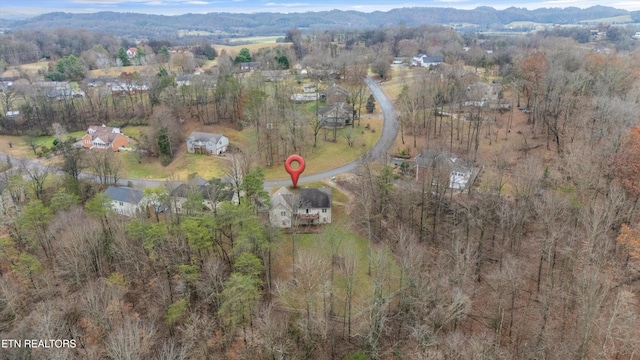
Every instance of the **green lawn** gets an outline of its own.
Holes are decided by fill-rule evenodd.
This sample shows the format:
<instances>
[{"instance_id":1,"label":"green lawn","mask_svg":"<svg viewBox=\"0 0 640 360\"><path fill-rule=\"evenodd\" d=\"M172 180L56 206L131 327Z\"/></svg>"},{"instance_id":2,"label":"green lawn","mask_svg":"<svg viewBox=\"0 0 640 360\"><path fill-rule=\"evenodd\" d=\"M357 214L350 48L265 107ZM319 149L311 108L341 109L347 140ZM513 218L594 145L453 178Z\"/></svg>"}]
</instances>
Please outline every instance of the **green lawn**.
<instances>
[{"instance_id":1,"label":"green lawn","mask_svg":"<svg viewBox=\"0 0 640 360\"><path fill-rule=\"evenodd\" d=\"M141 135L143 131L143 130L147 128L147 126L127 126L121 129L121 130L123 134L130 137L135 140L140 140Z\"/></svg>"},{"instance_id":2,"label":"green lawn","mask_svg":"<svg viewBox=\"0 0 640 360\"><path fill-rule=\"evenodd\" d=\"M35 139L35 144L38 146L45 146L49 148L53 147L53 142L56 138L53 136L40 136ZM76 140L78 140L87 132L83 131L75 131L77 132L72 132L67 134L67 136L72 138ZM29 139L25 138L25 143L27 143Z\"/></svg>"},{"instance_id":3,"label":"green lawn","mask_svg":"<svg viewBox=\"0 0 640 360\"><path fill-rule=\"evenodd\" d=\"M258 36L256 37L249 37L232 39L228 42L232 45L237 44L258 44L275 43L278 38L282 38L282 36Z\"/></svg>"},{"instance_id":4,"label":"green lawn","mask_svg":"<svg viewBox=\"0 0 640 360\"><path fill-rule=\"evenodd\" d=\"M631 15L623 15L619 16L607 18L604 18L591 20L587 20L579 21L579 23L584 24L600 24L629 23L633 21L631 17Z\"/></svg>"},{"instance_id":5,"label":"green lawn","mask_svg":"<svg viewBox=\"0 0 640 360\"><path fill-rule=\"evenodd\" d=\"M175 159L171 164L163 167L158 159L149 159L143 158L140 163L136 154L132 152L121 152L116 155L121 157L125 167L125 173L124 177L146 179L185 181L192 175L196 174L206 179L224 176L224 170L226 163L225 159L214 156L191 154L184 154Z\"/></svg>"},{"instance_id":6,"label":"green lawn","mask_svg":"<svg viewBox=\"0 0 640 360\"><path fill-rule=\"evenodd\" d=\"M346 164L359 158L367 151L373 147L379 138L382 127L382 119L363 119L360 126L350 127L338 130L336 135L337 141L336 143L324 140L325 131L321 130L318 135L317 144L317 148L309 147L309 154L303 155L305 160L305 170L302 176L318 173ZM263 169L267 180L274 180L287 178L288 174L284 171L284 163ZM343 135L347 132L352 132L355 140L353 146L348 146L347 142ZM333 130L326 130L327 139L333 139ZM365 129L366 124L370 124L372 131Z\"/></svg>"}]
</instances>

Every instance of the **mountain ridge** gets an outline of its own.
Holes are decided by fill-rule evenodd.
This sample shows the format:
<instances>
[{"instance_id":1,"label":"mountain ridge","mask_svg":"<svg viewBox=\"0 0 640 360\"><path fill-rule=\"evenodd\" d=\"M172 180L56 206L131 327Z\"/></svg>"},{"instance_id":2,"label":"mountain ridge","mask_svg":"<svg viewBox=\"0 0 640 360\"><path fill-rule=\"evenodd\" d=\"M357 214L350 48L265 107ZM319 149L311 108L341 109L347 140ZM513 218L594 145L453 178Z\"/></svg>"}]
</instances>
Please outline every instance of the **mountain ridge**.
<instances>
[{"instance_id":1,"label":"mountain ridge","mask_svg":"<svg viewBox=\"0 0 640 360\"><path fill-rule=\"evenodd\" d=\"M177 30L193 30L204 31L220 37L252 36L282 34L292 28L312 29L345 28L376 28L381 26L402 25L411 26L445 24L469 24L486 29L496 29L515 21L527 21L554 24L569 24L587 20L593 20L628 15L636 22L640 21L640 11L632 12L611 7L598 5L584 9L574 7L562 8L542 8L531 10L524 8L510 7L501 11L485 6L469 10L441 7L406 7L368 13L351 10L335 10L314 12L288 13L266 12L250 13L213 12L205 14L159 15L105 11L93 13L76 13L56 12L44 14L26 20L12 20L0 19L0 27L10 31L23 30L41 30L62 28L83 29L128 37L164 38L177 36Z\"/></svg>"}]
</instances>

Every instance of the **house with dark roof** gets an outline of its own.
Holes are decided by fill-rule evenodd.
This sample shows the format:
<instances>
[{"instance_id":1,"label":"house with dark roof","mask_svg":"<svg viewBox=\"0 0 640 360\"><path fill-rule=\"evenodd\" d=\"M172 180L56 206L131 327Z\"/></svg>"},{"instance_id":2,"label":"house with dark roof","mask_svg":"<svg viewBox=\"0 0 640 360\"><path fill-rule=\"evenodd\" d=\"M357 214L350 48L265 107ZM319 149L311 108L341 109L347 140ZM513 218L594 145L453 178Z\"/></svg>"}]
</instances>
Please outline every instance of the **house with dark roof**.
<instances>
[{"instance_id":1,"label":"house with dark roof","mask_svg":"<svg viewBox=\"0 0 640 360\"><path fill-rule=\"evenodd\" d=\"M52 100L56 100L58 101L71 99L74 93L70 85L67 81L42 81L40 82L34 82L33 87L36 91L38 95L44 96Z\"/></svg>"},{"instance_id":2,"label":"house with dark roof","mask_svg":"<svg viewBox=\"0 0 640 360\"><path fill-rule=\"evenodd\" d=\"M412 66L430 67L439 65L444 62L444 58L441 56L429 56L424 54L420 54L415 57L412 58L412 63L411 61Z\"/></svg>"},{"instance_id":3,"label":"house with dark roof","mask_svg":"<svg viewBox=\"0 0 640 360\"><path fill-rule=\"evenodd\" d=\"M114 96L129 96L142 93L147 93L149 90L149 86L143 83L138 83L118 81L111 84L111 94Z\"/></svg>"},{"instance_id":4,"label":"house with dark roof","mask_svg":"<svg viewBox=\"0 0 640 360\"><path fill-rule=\"evenodd\" d=\"M421 179L430 180L432 186L438 186L444 183L448 180L448 187L452 189L464 190L473 185L479 173L479 169L449 152L444 150L423 149L419 155L415 157L416 175L416 181L420 181Z\"/></svg>"},{"instance_id":5,"label":"house with dark roof","mask_svg":"<svg viewBox=\"0 0 640 360\"><path fill-rule=\"evenodd\" d=\"M341 128L352 123L354 116L354 111L353 107L347 105L343 102L338 102L331 105L323 106L319 107L317 111L318 116L323 128Z\"/></svg>"},{"instance_id":6,"label":"house with dark roof","mask_svg":"<svg viewBox=\"0 0 640 360\"><path fill-rule=\"evenodd\" d=\"M273 225L283 228L290 228L294 225L314 225L331 223L331 211L332 203L331 188L303 188L290 190L286 187L282 187L271 196L271 207L269 213L270 220Z\"/></svg>"},{"instance_id":7,"label":"house with dark roof","mask_svg":"<svg viewBox=\"0 0 640 360\"><path fill-rule=\"evenodd\" d=\"M227 151L229 144L229 140L225 135L193 131L186 139L187 145L187 150L189 153L204 154L209 154L207 155L215 154L219 155Z\"/></svg>"},{"instance_id":8,"label":"house with dark roof","mask_svg":"<svg viewBox=\"0 0 640 360\"><path fill-rule=\"evenodd\" d=\"M326 105L330 105L341 102L345 104L348 100L350 95L348 91L337 85L333 84L325 89L322 93L322 97Z\"/></svg>"},{"instance_id":9,"label":"house with dark roof","mask_svg":"<svg viewBox=\"0 0 640 360\"><path fill-rule=\"evenodd\" d=\"M105 191L105 195L111 199L112 209L119 214L127 216L133 216L144 209L144 192L141 190L128 187L119 187L111 186Z\"/></svg>"},{"instance_id":10,"label":"house with dark roof","mask_svg":"<svg viewBox=\"0 0 640 360\"><path fill-rule=\"evenodd\" d=\"M102 126L90 126L87 131L87 132L80 141L81 146L88 149L97 149L117 151L122 148L126 148L129 144L129 138L120 132L120 128L110 127L103 124Z\"/></svg>"},{"instance_id":11,"label":"house with dark roof","mask_svg":"<svg viewBox=\"0 0 640 360\"><path fill-rule=\"evenodd\" d=\"M172 205L176 213L183 213L186 211L185 204L191 194L202 199L202 210L207 209L213 212L222 201L233 201L238 199L234 196L235 192L219 186L213 186L208 183L204 184L198 181L189 184L181 184L171 191L172 201Z\"/></svg>"}]
</instances>

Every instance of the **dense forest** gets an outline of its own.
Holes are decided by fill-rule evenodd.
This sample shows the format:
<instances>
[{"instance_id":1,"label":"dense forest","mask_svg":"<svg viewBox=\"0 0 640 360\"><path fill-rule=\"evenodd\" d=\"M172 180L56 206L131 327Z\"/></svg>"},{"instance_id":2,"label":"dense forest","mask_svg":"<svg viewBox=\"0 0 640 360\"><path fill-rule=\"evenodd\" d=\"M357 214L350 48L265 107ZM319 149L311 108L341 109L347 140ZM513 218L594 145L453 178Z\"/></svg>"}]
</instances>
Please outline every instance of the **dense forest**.
<instances>
[{"instance_id":1,"label":"dense forest","mask_svg":"<svg viewBox=\"0 0 640 360\"><path fill-rule=\"evenodd\" d=\"M195 72L195 54L162 52L162 44L141 44L149 70L119 75L118 81L149 85L149 91L115 96L88 85L89 50L104 54L104 67L123 66L117 52L129 44L117 38L88 33L32 32L26 30L5 36L0 44L18 46L26 38L35 51L52 50L51 70L77 56L84 74L77 82L85 97L55 102L30 89L47 74L27 75L14 81L13 92L2 92L3 107L13 101L27 117L11 122L2 118L3 131L29 137L83 129L99 120L118 125L149 125L141 142L151 156L163 156L162 144L183 141L185 127L218 124L254 131L250 146L241 150L225 171L228 181L213 181L211 192L240 194L239 202L221 201L212 209L202 207L203 194L191 188L181 212L167 187L145 189L154 204L132 218L116 214L103 190L118 179L118 167L105 152L88 155L61 142L57 149L59 163L33 168L0 158L0 339L74 340L74 346L35 349L2 344L2 357L20 359L196 359L219 358L242 359L637 359L640 355L640 103L640 48L627 28L584 41L574 32L549 31L525 36L491 37L458 33L445 26L397 26L355 31L350 41L338 42L331 31L306 34L293 27L285 34L286 43L249 53L249 58L289 72L283 81L267 81L267 71L242 72L239 60L226 53L216 54L216 66L195 77L189 85L178 87L177 76ZM365 158L358 173L333 180L335 224L324 226L295 226L286 231L272 226L262 210L270 199L262 169L277 165L286 153L311 151L318 120L289 100L303 82L337 82L345 88L355 109L364 108L369 94L362 79L369 73L384 86L398 113L398 153L437 155L416 175L413 168ZM465 192L449 187L451 154L481 170L478 181ZM434 67L391 65L395 58L410 58L420 53L442 56L444 63ZM103 181L95 183L78 176L89 164ZM305 69L324 70L303 78L293 70L296 64ZM288 69L275 58L287 57ZM483 87L499 90L485 94Z\"/></svg>"}]
</instances>

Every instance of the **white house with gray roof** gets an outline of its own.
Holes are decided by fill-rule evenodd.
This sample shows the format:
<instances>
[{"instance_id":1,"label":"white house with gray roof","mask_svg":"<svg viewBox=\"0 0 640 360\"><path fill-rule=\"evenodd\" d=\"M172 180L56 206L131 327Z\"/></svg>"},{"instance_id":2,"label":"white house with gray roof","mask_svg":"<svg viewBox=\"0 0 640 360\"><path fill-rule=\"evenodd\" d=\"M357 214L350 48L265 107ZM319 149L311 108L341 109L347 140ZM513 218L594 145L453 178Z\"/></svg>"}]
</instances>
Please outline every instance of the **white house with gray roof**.
<instances>
[{"instance_id":1,"label":"white house with gray roof","mask_svg":"<svg viewBox=\"0 0 640 360\"><path fill-rule=\"evenodd\" d=\"M302 188L290 190L286 187L282 187L275 193L271 197L271 208L269 212L269 216L271 223L275 226L283 228L291 228L293 224L302 225L310 225L327 224L331 223L331 211L332 203L331 188Z\"/></svg>"},{"instance_id":2,"label":"white house with gray roof","mask_svg":"<svg viewBox=\"0 0 640 360\"><path fill-rule=\"evenodd\" d=\"M111 186L104 192L111 200L112 209L119 214L127 216L134 216L144 208L144 192L141 190L128 187L117 187Z\"/></svg>"},{"instance_id":3,"label":"white house with gray roof","mask_svg":"<svg viewBox=\"0 0 640 360\"><path fill-rule=\"evenodd\" d=\"M187 145L187 150L189 153L208 154L215 154L219 155L227 151L229 144L229 140L225 135L193 131L186 139Z\"/></svg>"}]
</instances>

